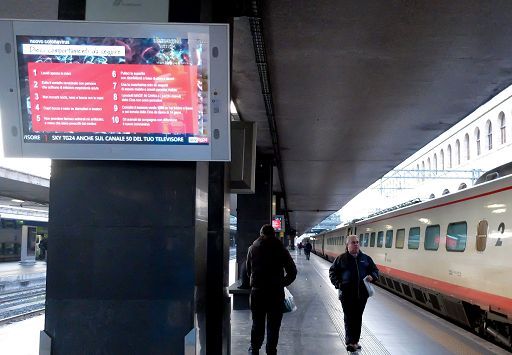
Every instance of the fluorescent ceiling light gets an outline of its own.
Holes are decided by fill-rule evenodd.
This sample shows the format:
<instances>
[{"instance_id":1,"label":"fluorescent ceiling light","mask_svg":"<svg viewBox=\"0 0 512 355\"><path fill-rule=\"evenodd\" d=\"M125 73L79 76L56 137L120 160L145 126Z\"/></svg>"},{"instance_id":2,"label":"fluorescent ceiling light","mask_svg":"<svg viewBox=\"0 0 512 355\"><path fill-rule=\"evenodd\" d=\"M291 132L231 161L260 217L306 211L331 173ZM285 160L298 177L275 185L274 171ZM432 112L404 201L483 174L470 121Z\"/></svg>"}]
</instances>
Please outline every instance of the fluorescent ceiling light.
<instances>
[{"instance_id":1,"label":"fluorescent ceiling light","mask_svg":"<svg viewBox=\"0 0 512 355\"><path fill-rule=\"evenodd\" d=\"M233 101L231 99L230 106L230 113L234 115L238 115L238 114L237 110Z\"/></svg>"}]
</instances>

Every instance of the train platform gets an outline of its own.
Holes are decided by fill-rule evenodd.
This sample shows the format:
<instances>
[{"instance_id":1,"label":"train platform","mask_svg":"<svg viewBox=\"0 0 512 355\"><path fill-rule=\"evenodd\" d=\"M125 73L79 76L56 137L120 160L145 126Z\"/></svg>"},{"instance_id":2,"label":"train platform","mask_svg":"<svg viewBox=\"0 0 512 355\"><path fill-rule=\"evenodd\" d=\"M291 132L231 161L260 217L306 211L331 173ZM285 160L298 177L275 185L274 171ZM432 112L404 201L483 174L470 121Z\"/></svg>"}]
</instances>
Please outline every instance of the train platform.
<instances>
[{"instance_id":1,"label":"train platform","mask_svg":"<svg viewBox=\"0 0 512 355\"><path fill-rule=\"evenodd\" d=\"M427 311L376 286L376 295L369 299L364 315L361 341L362 349L357 354L510 354L507 351ZM330 283L328 277L329 262L313 254L308 262L304 256L292 251L299 272L296 280L289 288L293 295L298 308L295 312L284 314L278 349L279 355L303 354L307 355L326 354L345 354L343 315L340 303L337 298L337 293ZM39 333L44 327L44 316L39 316L9 324L0 325L0 345L3 353L14 355L34 355L39 353ZM250 343L251 316L249 310L231 310L231 354L235 355L246 354ZM1 265L4 274L24 273L26 269L20 269L15 266ZM39 265L33 270L44 270L44 265ZM233 271L234 260L229 265Z\"/></svg>"},{"instance_id":2,"label":"train platform","mask_svg":"<svg viewBox=\"0 0 512 355\"><path fill-rule=\"evenodd\" d=\"M363 318L363 325L360 343L362 347L358 354L510 354L507 351L405 300L376 286L376 294L368 302ZM279 355L304 354L339 354L348 353L345 349L343 314L336 291L329 281L328 272L331 263L313 254L308 262L304 256L292 251L298 270L297 280L289 287L298 308L295 312L284 314L278 348ZM246 354L250 343L251 316L249 310L233 310L231 316L232 354Z\"/></svg>"},{"instance_id":3,"label":"train platform","mask_svg":"<svg viewBox=\"0 0 512 355\"><path fill-rule=\"evenodd\" d=\"M38 261L31 265L23 265L16 261L17 262L8 262L0 263L0 291L7 291L8 288L22 286L27 286L33 283L40 283L44 281L46 277L46 261Z\"/></svg>"},{"instance_id":4,"label":"train platform","mask_svg":"<svg viewBox=\"0 0 512 355\"><path fill-rule=\"evenodd\" d=\"M36 277L45 276L46 274L46 261L38 261L31 265L22 265L17 261L12 262L6 262L0 263L0 282L7 280L18 279L28 279Z\"/></svg>"}]
</instances>

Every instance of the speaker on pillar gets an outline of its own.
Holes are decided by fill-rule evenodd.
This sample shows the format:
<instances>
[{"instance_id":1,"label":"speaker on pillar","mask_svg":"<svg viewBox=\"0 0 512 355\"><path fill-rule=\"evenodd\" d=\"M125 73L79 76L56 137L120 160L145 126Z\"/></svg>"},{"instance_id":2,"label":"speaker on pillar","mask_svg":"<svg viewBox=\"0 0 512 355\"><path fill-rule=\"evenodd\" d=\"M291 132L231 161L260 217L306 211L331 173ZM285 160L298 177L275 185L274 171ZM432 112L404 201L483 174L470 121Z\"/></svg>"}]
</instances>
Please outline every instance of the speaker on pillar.
<instances>
[{"instance_id":1,"label":"speaker on pillar","mask_svg":"<svg viewBox=\"0 0 512 355\"><path fill-rule=\"evenodd\" d=\"M256 122L234 121L231 124L231 157L232 157L230 169L231 173L230 187L231 193L240 194L253 194L255 191L255 177L256 155Z\"/></svg>"}]
</instances>

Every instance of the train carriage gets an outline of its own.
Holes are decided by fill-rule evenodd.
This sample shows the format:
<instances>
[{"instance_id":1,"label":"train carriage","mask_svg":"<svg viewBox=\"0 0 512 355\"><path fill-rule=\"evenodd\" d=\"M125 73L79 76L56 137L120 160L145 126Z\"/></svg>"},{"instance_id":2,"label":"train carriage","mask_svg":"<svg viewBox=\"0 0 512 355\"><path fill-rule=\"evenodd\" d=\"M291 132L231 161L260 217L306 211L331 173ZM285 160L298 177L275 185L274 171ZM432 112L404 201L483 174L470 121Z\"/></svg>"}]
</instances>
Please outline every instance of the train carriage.
<instances>
[{"instance_id":1,"label":"train carriage","mask_svg":"<svg viewBox=\"0 0 512 355\"><path fill-rule=\"evenodd\" d=\"M490 335L510 348L512 328L512 285L510 281L512 272L512 175L480 184L468 189L371 217L316 236L316 253L330 260L345 251L345 237L350 234L358 234L362 250L373 258L381 273L379 283L384 287L408 299L471 328L480 333Z\"/></svg>"}]
</instances>

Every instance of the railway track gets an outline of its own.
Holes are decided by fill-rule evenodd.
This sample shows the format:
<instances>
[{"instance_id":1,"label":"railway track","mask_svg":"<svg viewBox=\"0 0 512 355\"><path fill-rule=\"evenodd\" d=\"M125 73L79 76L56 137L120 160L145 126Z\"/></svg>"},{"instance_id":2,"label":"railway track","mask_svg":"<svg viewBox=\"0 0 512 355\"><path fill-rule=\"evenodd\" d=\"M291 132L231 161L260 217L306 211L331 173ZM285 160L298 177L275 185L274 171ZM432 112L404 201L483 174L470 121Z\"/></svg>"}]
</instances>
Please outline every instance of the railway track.
<instances>
[{"instance_id":1,"label":"railway track","mask_svg":"<svg viewBox=\"0 0 512 355\"><path fill-rule=\"evenodd\" d=\"M30 317L43 311L45 307L45 295L46 291L45 286L37 286L29 288L24 288L19 290L1 293L0 296L0 324Z\"/></svg>"}]
</instances>

